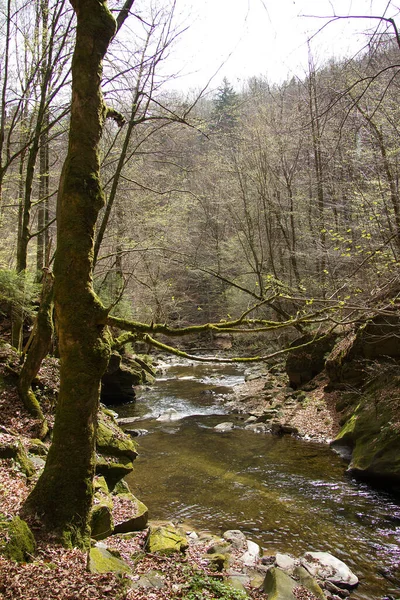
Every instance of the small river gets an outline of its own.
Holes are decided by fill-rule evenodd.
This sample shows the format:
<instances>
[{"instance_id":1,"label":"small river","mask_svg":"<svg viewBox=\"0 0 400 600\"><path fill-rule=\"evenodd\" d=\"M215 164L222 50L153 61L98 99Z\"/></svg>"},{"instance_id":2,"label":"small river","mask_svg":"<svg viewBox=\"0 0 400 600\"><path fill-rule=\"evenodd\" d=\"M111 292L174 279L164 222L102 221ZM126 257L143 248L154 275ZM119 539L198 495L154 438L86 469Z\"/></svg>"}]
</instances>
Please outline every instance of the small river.
<instances>
[{"instance_id":1,"label":"small river","mask_svg":"<svg viewBox=\"0 0 400 600\"><path fill-rule=\"evenodd\" d=\"M309 550L329 551L348 564L360 579L361 583L351 597L360 600L400 599L400 587L384 578L380 573L400 563L400 496L380 491L357 481L345 474L346 465L341 458L324 445L301 441L288 436L280 437L246 431L239 419L234 430L224 433L213 430L216 424L236 418L225 413L224 399L234 386L243 381L242 370L231 365L202 364L172 364L151 388L141 392L136 403L116 408L120 417L136 417L137 421L124 427L146 429L148 434L139 437L139 452L134 471L128 478L131 489L148 506L151 519L168 519L186 523L199 530L206 529L218 534L228 529L240 529L269 553L288 552L298 556ZM170 410L171 421L156 420Z\"/></svg>"}]
</instances>

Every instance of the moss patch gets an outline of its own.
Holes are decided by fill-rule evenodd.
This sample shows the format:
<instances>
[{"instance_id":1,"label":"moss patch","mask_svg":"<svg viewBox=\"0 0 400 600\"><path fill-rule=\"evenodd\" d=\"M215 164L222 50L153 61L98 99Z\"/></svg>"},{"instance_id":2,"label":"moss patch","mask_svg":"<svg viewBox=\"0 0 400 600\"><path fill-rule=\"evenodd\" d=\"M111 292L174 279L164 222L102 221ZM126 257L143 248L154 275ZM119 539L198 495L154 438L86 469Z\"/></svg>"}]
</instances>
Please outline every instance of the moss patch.
<instances>
[{"instance_id":1,"label":"moss patch","mask_svg":"<svg viewBox=\"0 0 400 600\"><path fill-rule=\"evenodd\" d=\"M34 537L26 522L22 520L18 517L14 517L11 522L0 521L0 552L8 559L18 562L26 562L31 560L36 550L36 545Z\"/></svg>"}]
</instances>

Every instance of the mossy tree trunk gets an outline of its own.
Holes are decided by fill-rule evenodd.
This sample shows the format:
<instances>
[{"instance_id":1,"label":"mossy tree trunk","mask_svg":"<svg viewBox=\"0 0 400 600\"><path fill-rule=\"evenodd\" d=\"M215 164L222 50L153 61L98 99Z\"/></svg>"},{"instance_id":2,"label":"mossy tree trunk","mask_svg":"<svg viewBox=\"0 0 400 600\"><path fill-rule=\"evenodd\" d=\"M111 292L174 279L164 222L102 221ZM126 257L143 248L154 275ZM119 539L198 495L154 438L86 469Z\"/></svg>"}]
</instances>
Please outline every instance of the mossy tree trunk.
<instances>
[{"instance_id":1,"label":"mossy tree trunk","mask_svg":"<svg viewBox=\"0 0 400 600\"><path fill-rule=\"evenodd\" d=\"M37 436L42 439L47 434L48 426L40 405L32 389L32 382L38 373L43 360L50 350L53 336L53 275L46 269L43 274L42 291L40 305L36 321L32 335L32 340L26 352L25 360L18 379L18 392L25 406L30 413L40 421L40 429Z\"/></svg>"},{"instance_id":2,"label":"mossy tree trunk","mask_svg":"<svg viewBox=\"0 0 400 600\"><path fill-rule=\"evenodd\" d=\"M60 184L57 213L58 238L54 271L55 275L54 296L60 359L60 390L52 443L44 470L24 507L24 511L41 515L44 525L53 531L67 545L86 545L88 541L88 517L92 502L93 488L92 482L95 468L95 435L101 376L106 368L110 354L110 345L105 320L105 310L94 294L92 286L93 246L95 224L104 202L99 176L99 164L98 147L107 110L101 93L102 61L109 44L118 27L104 0L70 0L77 17L76 40L72 66L72 99L68 154L64 165Z\"/></svg>"}]
</instances>

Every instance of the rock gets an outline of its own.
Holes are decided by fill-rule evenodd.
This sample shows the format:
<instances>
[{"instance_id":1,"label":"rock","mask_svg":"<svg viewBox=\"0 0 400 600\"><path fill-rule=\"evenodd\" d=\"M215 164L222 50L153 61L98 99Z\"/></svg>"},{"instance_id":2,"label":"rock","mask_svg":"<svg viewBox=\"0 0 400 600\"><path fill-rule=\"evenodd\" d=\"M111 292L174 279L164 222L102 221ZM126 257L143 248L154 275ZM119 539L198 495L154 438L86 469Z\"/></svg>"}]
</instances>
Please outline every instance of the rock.
<instances>
[{"instance_id":1,"label":"rock","mask_svg":"<svg viewBox=\"0 0 400 600\"><path fill-rule=\"evenodd\" d=\"M100 412L98 418L98 423L96 435L96 445L98 452L117 457L123 456L133 460L137 457L137 448L135 442L121 430L115 420L110 417L110 416Z\"/></svg>"},{"instance_id":2,"label":"rock","mask_svg":"<svg viewBox=\"0 0 400 600\"><path fill-rule=\"evenodd\" d=\"M169 408L169 409L160 415L159 416L156 420L160 422L167 422L179 420L181 419L181 416L176 409L172 408Z\"/></svg>"},{"instance_id":3,"label":"rock","mask_svg":"<svg viewBox=\"0 0 400 600\"><path fill-rule=\"evenodd\" d=\"M353 588L358 584L358 579L347 566L344 562L327 552L307 552L301 560L302 566L314 577L329 581L340 587Z\"/></svg>"},{"instance_id":4,"label":"rock","mask_svg":"<svg viewBox=\"0 0 400 600\"><path fill-rule=\"evenodd\" d=\"M244 421L246 425L251 424L253 424L257 422L258 421L258 417L251 415Z\"/></svg>"},{"instance_id":5,"label":"rock","mask_svg":"<svg viewBox=\"0 0 400 600\"><path fill-rule=\"evenodd\" d=\"M91 536L93 539L100 540L104 539L110 536L113 532L112 502L108 502L106 499L102 499L97 501L99 502L93 505L91 512L90 520Z\"/></svg>"},{"instance_id":6,"label":"rock","mask_svg":"<svg viewBox=\"0 0 400 600\"><path fill-rule=\"evenodd\" d=\"M331 351L334 346L337 339L337 334L331 333L321 337L314 342L312 334L305 334L291 343L290 347L294 348L298 346L302 346L289 353L286 363L286 372L289 378L289 386L294 389L311 380L323 370L326 357Z\"/></svg>"},{"instance_id":7,"label":"rock","mask_svg":"<svg viewBox=\"0 0 400 600\"><path fill-rule=\"evenodd\" d=\"M11 459L15 460L19 465L21 470L27 477L31 477L35 473L35 469L33 463L28 457L24 448L19 438L8 434L5 438L0 441L0 458Z\"/></svg>"},{"instance_id":8,"label":"rock","mask_svg":"<svg viewBox=\"0 0 400 600\"><path fill-rule=\"evenodd\" d=\"M133 581L130 586L131 589L149 589L147 590L156 589L163 589L165 586L165 576L161 573L157 571L152 570L143 575L141 575L137 581Z\"/></svg>"},{"instance_id":9,"label":"rock","mask_svg":"<svg viewBox=\"0 0 400 600\"><path fill-rule=\"evenodd\" d=\"M131 370L122 364L122 357L117 353L113 353L110 358L106 373L103 375L101 385L101 402L107 406L133 402L135 398L134 386L142 383L141 373Z\"/></svg>"},{"instance_id":10,"label":"rock","mask_svg":"<svg viewBox=\"0 0 400 600\"><path fill-rule=\"evenodd\" d=\"M46 457L48 452L48 448L47 447L41 440L37 439L32 439L29 444L28 448L28 452L31 454L36 455L42 457Z\"/></svg>"},{"instance_id":11,"label":"rock","mask_svg":"<svg viewBox=\"0 0 400 600\"><path fill-rule=\"evenodd\" d=\"M221 432L225 432L234 429L234 423L230 422L224 422L219 424L214 427L214 430Z\"/></svg>"},{"instance_id":12,"label":"rock","mask_svg":"<svg viewBox=\"0 0 400 600\"><path fill-rule=\"evenodd\" d=\"M271 432L276 435L297 435L299 430L295 427L290 425L284 424L282 424L278 422L274 422L271 426Z\"/></svg>"},{"instance_id":13,"label":"rock","mask_svg":"<svg viewBox=\"0 0 400 600\"><path fill-rule=\"evenodd\" d=\"M94 487L95 493L90 518L91 537L96 540L100 540L104 539L112 534L114 526L112 514L113 508L113 500L104 477L100 476L96 476L94 479Z\"/></svg>"},{"instance_id":14,"label":"rock","mask_svg":"<svg viewBox=\"0 0 400 600\"><path fill-rule=\"evenodd\" d=\"M277 553L275 557L275 566L282 570L283 570L287 572L291 575L293 571L296 566L296 562L294 558L290 555L286 554Z\"/></svg>"},{"instance_id":15,"label":"rock","mask_svg":"<svg viewBox=\"0 0 400 600\"><path fill-rule=\"evenodd\" d=\"M398 393L400 382L398 371L398 365L389 363L374 363L374 367L370 367L370 381L362 387L362 394L346 395L346 416L341 430L331 445L334 449L338 448L341 453L345 448L351 456L349 471L353 474L364 479L379 479L384 482L400 482L400 435L397 423L399 410Z\"/></svg>"},{"instance_id":16,"label":"rock","mask_svg":"<svg viewBox=\"0 0 400 600\"><path fill-rule=\"evenodd\" d=\"M230 552L231 552L232 546L229 542L221 540L217 540L216 543L212 544L207 550L207 554L226 554Z\"/></svg>"},{"instance_id":17,"label":"rock","mask_svg":"<svg viewBox=\"0 0 400 600\"><path fill-rule=\"evenodd\" d=\"M276 408L270 408L272 409L265 410L259 418L258 416L258 421L261 422L269 421L271 419L277 416L279 412L280 411Z\"/></svg>"},{"instance_id":18,"label":"rock","mask_svg":"<svg viewBox=\"0 0 400 600\"><path fill-rule=\"evenodd\" d=\"M250 424L245 426L245 429L251 431L255 433L268 433L270 430L268 426L263 423L252 423Z\"/></svg>"},{"instance_id":19,"label":"rock","mask_svg":"<svg viewBox=\"0 0 400 600\"><path fill-rule=\"evenodd\" d=\"M250 382L261 378L261 374L257 373L250 373L250 374L245 376L245 380L246 382Z\"/></svg>"},{"instance_id":20,"label":"rock","mask_svg":"<svg viewBox=\"0 0 400 600\"><path fill-rule=\"evenodd\" d=\"M250 583L250 579L248 576L241 574L232 574L227 577L226 581L230 586L236 590L238 590L247 594L246 588Z\"/></svg>"},{"instance_id":21,"label":"rock","mask_svg":"<svg viewBox=\"0 0 400 600\"><path fill-rule=\"evenodd\" d=\"M295 578L299 583L303 587L310 591L318 600L325 600L325 596L323 591L315 580L308 572L304 567L298 566L294 570L293 574Z\"/></svg>"},{"instance_id":22,"label":"rock","mask_svg":"<svg viewBox=\"0 0 400 600\"><path fill-rule=\"evenodd\" d=\"M128 483L123 479L122 479L115 485L112 491L113 495L117 494L121 494L130 493L130 489Z\"/></svg>"},{"instance_id":23,"label":"rock","mask_svg":"<svg viewBox=\"0 0 400 600\"><path fill-rule=\"evenodd\" d=\"M263 591L268 594L268 600L296 600L293 591L298 584L287 574L283 571L275 567L273 567L267 571L263 584Z\"/></svg>"},{"instance_id":24,"label":"rock","mask_svg":"<svg viewBox=\"0 0 400 600\"><path fill-rule=\"evenodd\" d=\"M254 566L258 562L261 552L260 546L256 543L247 539L247 549L245 553L240 557L240 561L246 566Z\"/></svg>"},{"instance_id":25,"label":"rock","mask_svg":"<svg viewBox=\"0 0 400 600\"><path fill-rule=\"evenodd\" d=\"M142 530L146 528L148 520L148 510L146 506L132 494L129 492L122 494L118 494L117 496L131 503L132 509L132 515L127 519L115 523L114 530L114 534L133 532Z\"/></svg>"},{"instance_id":26,"label":"rock","mask_svg":"<svg viewBox=\"0 0 400 600\"><path fill-rule=\"evenodd\" d=\"M124 561L116 557L108 551L105 547L97 545L89 550L88 570L92 573L106 573L110 572L118 574L131 573L131 570L128 564Z\"/></svg>"},{"instance_id":27,"label":"rock","mask_svg":"<svg viewBox=\"0 0 400 600\"><path fill-rule=\"evenodd\" d=\"M331 593L343 598L351 596L350 595L350 591L345 589L342 589L337 586L331 582L329 581L325 581L324 584L324 588Z\"/></svg>"},{"instance_id":28,"label":"rock","mask_svg":"<svg viewBox=\"0 0 400 600\"><path fill-rule=\"evenodd\" d=\"M228 557L226 554L214 553L216 554L211 554L207 557L209 569L220 572L224 570L228 565Z\"/></svg>"},{"instance_id":29,"label":"rock","mask_svg":"<svg viewBox=\"0 0 400 600\"><path fill-rule=\"evenodd\" d=\"M10 560L17 562L27 562L31 560L36 550L36 543L33 535L29 527L25 521L16 516L10 521L0 521L0 554L1 554Z\"/></svg>"},{"instance_id":30,"label":"rock","mask_svg":"<svg viewBox=\"0 0 400 600\"><path fill-rule=\"evenodd\" d=\"M171 526L150 526L146 542L146 550L151 553L158 553L168 555L177 552L183 552L188 548L188 543L185 537L175 528Z\"/></svg>"},{"instance_id":31,"label":"rock","mask_svg":"<svg viewBox=\"0 0 400 600\"><path fill-rule=\"evenodd\" d=\"M149 433L148 430L144 429L125 429L124 431L125 433L130 435L133 437L137 437L141 436L146 435Z\"/></svg>"},{"instance_id":32,"label":"rock","mask_svg":"<svg viewBox=\"0 0 400 600\"><path fill-rule=\"evenodd\" d=\"M233 545L236 549L245 549L247 546L247 540L245 534L239 530L228 530L223 533L223 538Z\"/></svg>"},{"instance_id":33,"label":"rock","mask_svg":"<svg viewBox=\"0 0 400 600\"><path fill-rule=\"evenodd\" d=\"M96 461L96 474L103 475L110 490L112 490L117 483L133 470L133 463L128 457L120 457L118 460L113 457L102 455L104 456L97 456Z\"/></svg>"}]
</instances>

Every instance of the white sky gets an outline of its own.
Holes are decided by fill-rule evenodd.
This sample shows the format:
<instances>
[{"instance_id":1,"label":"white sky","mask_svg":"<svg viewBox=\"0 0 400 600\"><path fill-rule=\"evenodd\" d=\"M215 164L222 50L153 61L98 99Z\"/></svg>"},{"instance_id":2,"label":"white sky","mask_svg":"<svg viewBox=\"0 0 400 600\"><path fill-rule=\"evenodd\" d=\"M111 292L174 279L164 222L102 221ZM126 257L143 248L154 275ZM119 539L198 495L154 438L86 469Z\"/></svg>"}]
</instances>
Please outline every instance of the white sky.
<instances>
[{"instance_id":1,"label":"white sky","mask_svg":"<svg viewBox=\"0 0 400 600\"><path fill-rule=\"evenodd\" d=\"M238 89L248 77L262 75L271 82L280 82L293 75L302 75L306 69L308 52L307 39L325 24L324 19L308 18L302 15L324 16L337 15L384 15L391 17L397 15L396 3L383 0L177 0L177 13L179 21L190 27L176 44L174 55L168 59L168 72L181 72L181 77L169 86L182 90L202 88L212 76L216 75L211 85L214 89L219 86L224 76ZM361 32L375 30L379 21L352 19L338 21L324 28L312 41L312 51L317 66L333 55L338 58L356 52L366 41Z\"/></svg>"}]
</instances>

